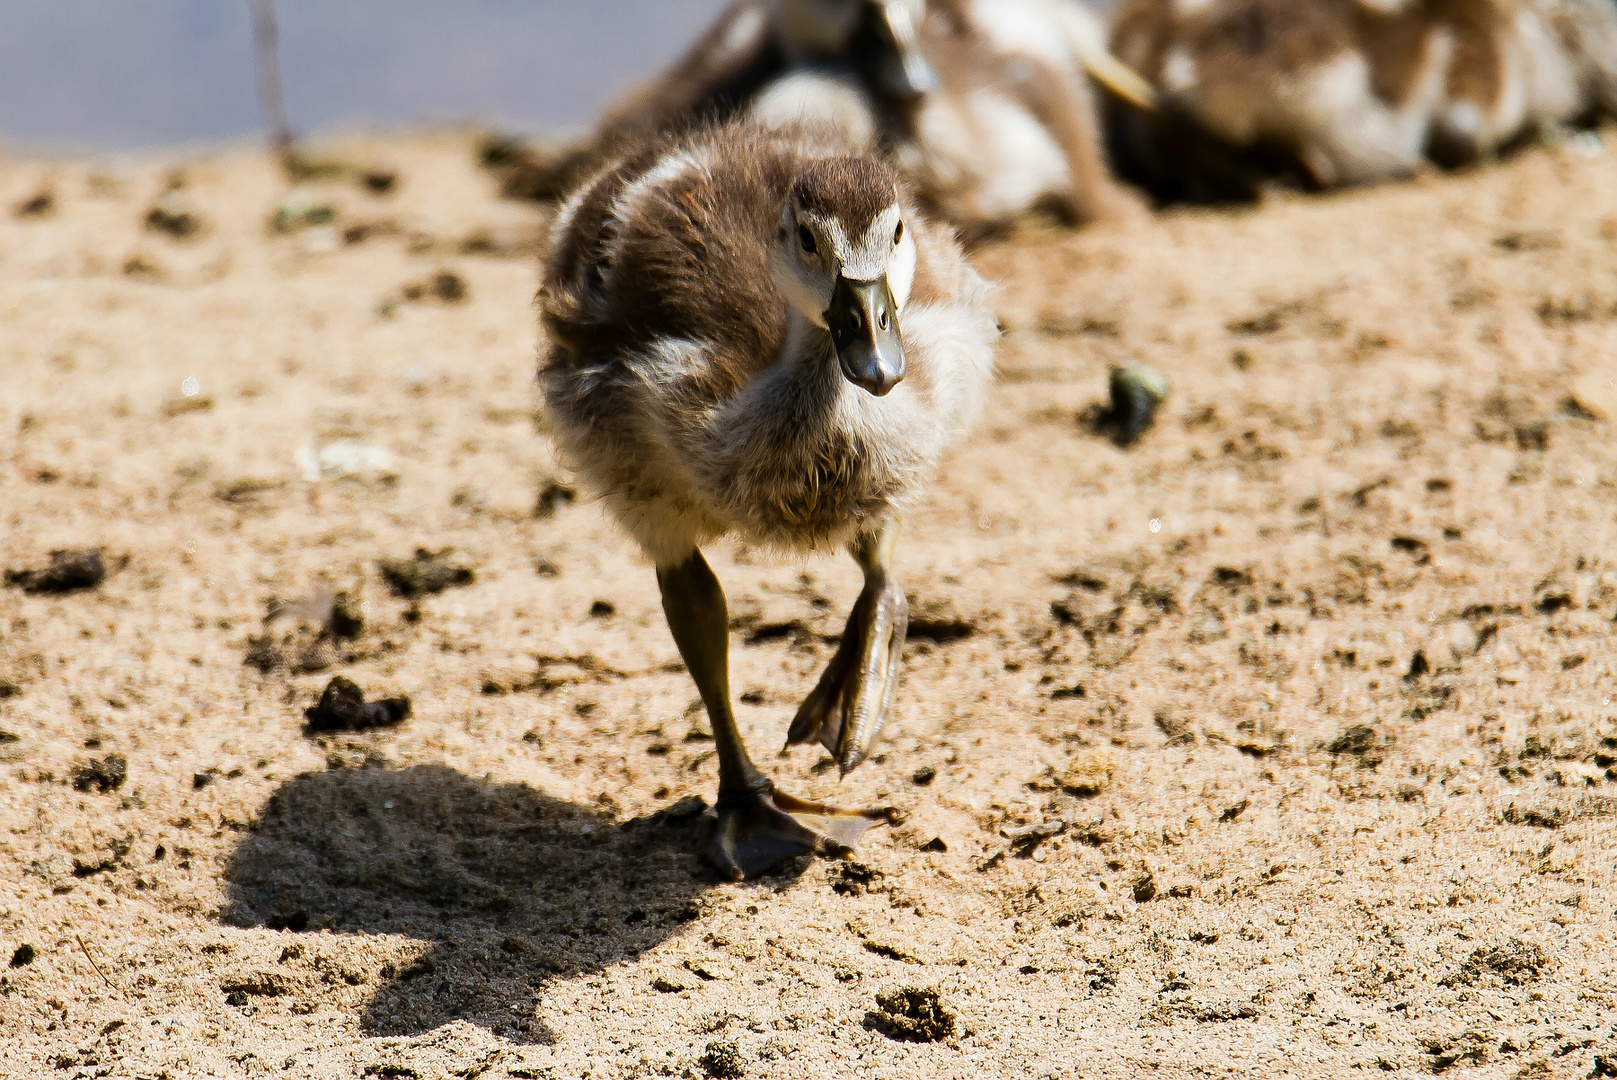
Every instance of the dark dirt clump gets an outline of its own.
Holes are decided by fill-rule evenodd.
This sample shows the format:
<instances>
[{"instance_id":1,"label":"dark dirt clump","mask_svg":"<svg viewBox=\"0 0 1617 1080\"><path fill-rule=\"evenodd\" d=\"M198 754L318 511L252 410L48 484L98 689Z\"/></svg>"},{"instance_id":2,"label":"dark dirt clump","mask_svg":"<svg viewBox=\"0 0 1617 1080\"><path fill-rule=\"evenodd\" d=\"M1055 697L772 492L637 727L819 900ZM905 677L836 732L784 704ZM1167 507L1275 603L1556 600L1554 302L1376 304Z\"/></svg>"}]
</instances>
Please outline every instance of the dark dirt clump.
<instances>
[{"instance_id":1,"label":"dark dirt clump","mask_svg":"<svg viewBox=\"0 0 1617 1080\"><path fill-rule=\"evenodd\" d=\"M1425 1051L1432 1057L1431 1070L1434 1074L1443 1072L1463 1061L1475 1065L1483 1064L1489 1059L1492 1041L1481 1032L1469 1031L1454 1039L1432 1038L1425 1040Z\"/></svg>"},{"instance_id":2,"label":"dark dirt clump","mask_svg":"<svg viewBox=\"0 0 1617 1080\"><path fill-rule=\"evenodd\" d=\"M442 271L434 275L431 281L431 291L436 298L445 302L453 303L465 300L468 294L468 287L463 277L451 271Z\"/></svg>"},{"instance_id":3,"label":"dark dirt clump","mask_svg":"<svg viewBox=\"0 0 1617 1080\"><path fill-rule=\"evenodd\" d=\"M1550 955L1541 947L1513 938L1500 945L1476 949L1458 971L1440 981L1445 986L1472 985L1488 975L1493 975L1510 985L1523 985L1539 978L1550 964Z\"/></svg>"},{"instance_id":4,"label":"dark dirt clump","mask_svg":"<svg viewBox=\"0 0 1617 1080\"><path fill-rule=\"evenodd\" d=\"M1327 751L1336 755L1365 756L1375 744L1375 730L1367 725L1355 725L1345 730L1326 746Z\"/></svg>"},{"instance_id":5,"label":"dark dirt clump","mask_svg":"<svg viewBox=\"0 0 1617 1080\"><path fill-rule=\"evenodd\" d=\"M534 152L520 136L501 132L487 132L480 138L477 148L478 161L482 167L490 169L505 169L531 159Z\"/></svg>"},{"instance_id":6,"label":"dark dirt clump","mask_svg":"<svg viewBox=\"0 0 1617 1080\"><path fill-rule=\"evenodd\" d=\"M244 663L266 675L281 667L284 661L283 656L274 639L267 635L249 637L247 649L244 658Z\"/></svg>"},{"instance_id":7,"label":"dark dirt clump","mask_svg":"<svg viewBox=\"0 0 1617 1080\"><path fill-rule=\"evenodd\" d=\"M396 189L399 178L397 172L389 169L373 168L362 172L359 177L359 182L364 189L374 195L386 195L391 193Z\"/></svg>"},{"instance_id":8,"label":"dark dirt clump","mask_svg":"<svg viewBox=\"0 0 1617 1080\"><path fill-rule=\"evenodd\" d=\"M1146 872L1135 879L1131 887L1132 896L1137 903L1145 903L1154 899L1158 891L1156 882L1152 873Z\"/></svg>"},{"instance_id":9,"label":"dark dirt clump","mask_svg":"<svg viewBox=\"0 0 1617 1080\"><path fill-rule=\"evenodd\" d=\"M278 638L269 633L249 637L243 663L265 675L283 669L292 674L310 674L323 671L333 666L339 659L329 636L323 633L316 636L294 632Z\"/></svg>"},{"instance_id":10,"label":"dark dirt clump","mask_svg":"<svg viewBox=\"0 0 1617 1080\"><path fill-rule=\"evenodd\" d=\"M181 189L172 189L149 209L144 219L146 229L165 234L174 239L188 239L197 235L202 231L203 221Z\"/></svg>"},{"instance_id":11,"label":"dark dirt clump","mask_svg":"<svg viewBox=\"0 0 1617 1080\"><path fill-rule=\"evenodd\" d=\"M350 593L325 591L305 601L272 601L264 621L266 632L248 637L244 663L266 675L281 668L297 675L327 670L338 662L353 662L354 656L340 653L337 643L354 640L364 633L365 623L362 603ZM284 616L293 616L295 624L291 630L278 636L269 628Z\"/></svg>"},{"instance_id":12,"label":"dark dirt clump","mask_svg":"<svg viewBox=\"0 0 1617 1080\"><path fill-rule=\"evenodd\" d=\"M1505 823L1552 829L1560 828L1568 820L1566 815L1559 807L1546 810L1532 807L1520 808L1513 803L1504 810L1501 815Z\"/></svg>"},{"instance_id":13,"label":"dark dirt clump","mask_svg":"<svg viewBox=\"0 0 1617 1080\"><path fill-rule=\"evenodd\" d=\"M122 754L110 754L101 760L92 759L75 767L73 771L73 787L77 790L107 792L121 787L127 778L127 760Z\"/></svg>"},{"instance_id":14,"label":"dark dirt clump","mask_svg":"<svg viewBox=\"0 0 1617 1080\"><path fill-rule=\"evenodd\" d=\"M908 621L907 634L908 639L941 643L946 643L972 636L977 628L971 623L961 619L941 618L918 618Z\"/></svg>"},{"instance_id":15,"label":"dark dirt clump","mask_svg":"<svg viewBox=\"0 0 1617 1080\"><path fill-rule=\"evenodd\" d=\"M461 303L469 297L469 286L462 276L452 271L445 270L437 273L425 282L413 282L403 286L402 295L405 300L412 302L433 299L446 303Z\"/></svg>"},{"instance_id":16,"label":"dark dirt clump","mask_svg":"<svg viewBox=\"0 0 1617 1080\"><path fill-rule=\"evenodd\" d=\"M518 136L490 133L481 140L478 150L479 163L499 178L501 197L517 200L541 202L559 199L570 192L572 186L579 180L577 163L569 160L578 155L564 155L558 160L554 160Z\"/></svg>"},{"instance_id":17,"label":"dark dirt clump","mask_svg":"<svg viewBox=\"0 0 1617 1080\"><path fill-rule=\"evenodd\" d=\"M880 869L852 860L846 860L833 865L827 874L832 890L838 894L858 896L874 890L885 875Z\"/></svg>"},{"instance_id":18,"label":"dark dirt clump","mask_svg":"<svg viewBox=\"0 0 1617 1080\"><path fill-rule=\"evenodd\" d=\"M108 571L101 548L51 551L49 566L39 570L6 570L5 585L19 587L32 594L58 594L93 588L102 583Z\"/></svg>"},{"instance_id":19,"label":"dark dirt clump","mask_svg":"<svg viewBox=\"0 0 1617 1080\"><path fill-rule=\"evenodd\" d=\"M18 946L11 958L9 966L15 968L25 966L32 963L37 955L37 950L31 944L25 943Z\"/></svg>"},{"instance_id":20,"label":"dark dirt clump","mask_svg":"<svg viewBox=\"0 0 1617 1080\"><path fill-rule=\"evenodd\" d=\"M953 1035L957 1026L955 1015L944 1004L938 992L931 988L905 987L877 994L877 1009L866 1012L864 1026L899 1041L918 1042L936 1042Z\"/></svg>"},{"instance_id":21,"label":"dark dirt clump","mask_svg":"<svg viewBox=\"0 0 1617 1080\"><path fill-rule=\"evenodd\" d=\"M390 698L367 702L362 689L350 680L338 675L328 683L318 704L305 710L306 732L349 731L395 726L411 715L411 703L408 697Z\"/></svg>"},{"instance_id":22,"label":"dark dirt clump","mask_svg":"<svg viewBox=\"0 0 1617 1080\"><path fill-rule=\"evenodd\" d=\"M277 997L290 992L287 980L281 975L271 972L259 972L228 980L222 983L220 989L228 995L239 994L250 996Z\"/></svg>"},{"instance_id":23,"label":"dark dirt clump","mask_svg":"<svg viewBox=\"0 0 1617 1080\"><path fill-rule=\"evenodd\" d=\"M451 548L435 553L423 548L417 549L412 559L386 559L379 562L379 569L392 590L398 595L412 599L441 592L449 588L469 585L476 579L472 570L449 559Z\"/></svg>"},{"instance_id":24,"label":"dark dirt clump","mask_svg":"<svg viewBox=\"0 0 1617 1080\"><path fill-rule=\"evenodd\" d=\"M362 604L347 592L340 592L334 597L330 616L327 623L328 629L332 636L339 639L352 639L361 635L365 627Z\"/></svg>"},{"instance_id":25,"label":"dark dirt clump","mask_svg":"<svg viewBox=\"0 0 1617 1080\"><path fill-rule=\"evenodd\" d=\"M738 1047L734 1042L713 1041L708 1043L704 1053L698 1060L698 1065L707 1076L716 1080L735 1080L745 1075L745 1065Z\"/></svg>"},{"instance_id":26,"label":"dark dirt clump","mask_svg":"<svg viewBox=\"0 0 1617 1080\"><path fill-rule=\"evenodd\" d=\"M552 517L562 508L576 502L578 492L572 487L553 480L544 484L538 495L534 511L534 517L542 519Z\"/></svg>"},{"instance_id":27,"label":"dark dirt clump","mask_svg":"<svg viewBox=\"0 0 1617 1080\"><path fill-rule=\"evenodd\" d=\"M56 207L56 201L53 193L47 190L41 191L17 204L14 208L14 215L18 218L41 218L51 215Z\"/></svg>"}]
</instances>

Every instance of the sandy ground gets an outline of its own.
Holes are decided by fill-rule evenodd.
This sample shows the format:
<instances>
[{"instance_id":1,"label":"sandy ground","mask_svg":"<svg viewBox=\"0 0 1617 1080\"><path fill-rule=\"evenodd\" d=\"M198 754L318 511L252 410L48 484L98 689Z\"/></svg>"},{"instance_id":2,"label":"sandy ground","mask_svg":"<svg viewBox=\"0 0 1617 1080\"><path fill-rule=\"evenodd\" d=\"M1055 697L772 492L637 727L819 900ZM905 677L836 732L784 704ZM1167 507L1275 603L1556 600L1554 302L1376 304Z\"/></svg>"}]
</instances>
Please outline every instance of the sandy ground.
<instances>
[{"instance_id":1,"label":"sandy ground","mask_svg":"<svg viewBox=\"0 0 1617 1080\"><path fill-rule=\"evenodd\" d=\"M345 159L398 168L398 191L379 197L340 177L307 188L336 224L270 233L286 185L254 149L103 161L4 160L0 183L0 569L40 568L54 549L102 546L112 573L94 591L0 595L0 947L15 958L0 976L0 1075L64 1077L609 1077L693 1075L912 1077L1452 1074L1583 1077L1617 1064L1617 193L1612 158L1586 139L1476 171L1328 198L1278 197L1250 212L1181 212L1081 234L1034 231L979 253L1007 327L999 382L978 433L954 454L900 550L921 619L882 751L839 785L817 747L776 755L788 718L827 659L859 580L845 557L784 566L732 547L712 554L732 601L739 716L756 755L790 791L902 807L904 823L871 833L853 867L807 861L757 883L718 883L697 856L703 824L680 799L713 794L716 763L647 568L586 499L568 503L533 392L536 211L498 201L460 133L339 144ZM1170 374L1175 392L1155 428L1125 451L1083 426L1112 363L1133 356ZM306 736L302 712L338 672L379 696L409 694L414 715L385 732ZM956 1021L941 1042L898 1042L865 1023L879 993L932 988ZM476 580L412 603L389 593L377 561L445 548ZM338 589L363 601L364 632L332 642L267 605ZM179 241L141 224L176 168L202 233ZM128 762L122 785L103 791L81 769L114 754ZM458 274L466 295L446 302L431 287L440 271ZM41 190L55 195L46 213L10 214Z\"/></svg>"}]
</instances>

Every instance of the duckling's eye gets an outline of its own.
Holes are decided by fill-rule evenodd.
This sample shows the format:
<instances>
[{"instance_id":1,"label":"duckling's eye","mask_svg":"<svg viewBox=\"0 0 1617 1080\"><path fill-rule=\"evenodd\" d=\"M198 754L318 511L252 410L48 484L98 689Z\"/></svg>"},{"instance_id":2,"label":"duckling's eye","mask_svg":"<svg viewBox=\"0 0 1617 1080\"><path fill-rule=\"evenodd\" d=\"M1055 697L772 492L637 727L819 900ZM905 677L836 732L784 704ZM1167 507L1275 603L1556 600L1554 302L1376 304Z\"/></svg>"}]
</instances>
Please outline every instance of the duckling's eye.
<instances>
[{"instance_id":1,"label":"duckling's eye","mask_svg":"<svg viewBox=\"0 0 1617 1080\"><path fill-rule=\"evenodd\" d=\"M817 245L813 234L807 226L799 225L798 232L798 237L800 245L803 251L808 254L815 254L817 250Z\"/></svg>"},{"instance_id":2,"label":"duckling's eye","mask_svg":"<svg viewBox=\"0 0 1617 1080\"><path fill-rule=\"evenodd\" d=\"M901 219L896 226L893 241L895 247L901 242L904 232L904 224Z\"/></svg>"}]
</instances>

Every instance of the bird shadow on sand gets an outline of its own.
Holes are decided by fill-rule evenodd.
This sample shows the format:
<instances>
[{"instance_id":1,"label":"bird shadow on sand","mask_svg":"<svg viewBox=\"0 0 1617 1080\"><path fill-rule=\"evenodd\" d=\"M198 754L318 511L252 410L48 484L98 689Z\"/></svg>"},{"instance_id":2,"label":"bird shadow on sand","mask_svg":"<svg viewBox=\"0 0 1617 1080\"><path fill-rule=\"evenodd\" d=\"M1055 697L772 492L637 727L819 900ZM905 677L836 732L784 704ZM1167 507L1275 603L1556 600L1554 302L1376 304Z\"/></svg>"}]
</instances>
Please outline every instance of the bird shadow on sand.
<instances>
[{"instance_id":1,"label":"bird shadow on sand","mask_svg":"<svg viewBox=\"0 0 1617 1080\"><path fill-rule=\"evenodd\" d=\"M594 971L636 956L676 934L700 913L698 898L719 879L700 857L712 829L696 800L619 824L602 811L548 796L525 785L474 779L445 766L420 766L399 770L376 768L305 773L286 781L269 800L227 866L226 923L296 931L328 928L338 933L406 935L433 943L413 964L385 966L362 1018L369 1035L410 1035L462 1018L519 1043L548 1043L554 1037L533 1008L537 991L552 980Z\"/></svg>"}]
</instances>

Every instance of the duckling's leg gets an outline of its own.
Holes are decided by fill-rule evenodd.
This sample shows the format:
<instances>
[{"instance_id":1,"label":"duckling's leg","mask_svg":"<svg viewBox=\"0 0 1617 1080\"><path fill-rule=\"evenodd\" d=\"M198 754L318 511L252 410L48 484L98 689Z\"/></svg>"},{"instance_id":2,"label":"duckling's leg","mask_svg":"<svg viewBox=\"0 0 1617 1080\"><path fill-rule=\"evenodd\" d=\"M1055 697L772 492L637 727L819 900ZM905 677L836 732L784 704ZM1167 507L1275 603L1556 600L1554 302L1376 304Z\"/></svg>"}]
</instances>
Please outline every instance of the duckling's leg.
<instances>
[{"instance_id":1,"label":"duckling's leg","mask_svg":"<svg viewBox=\"0 0 1617 1080\"><path fill-rule=\"evenodd\" d=\"M859 535L849 548L865 573L865 585L848 619L840 645L819 682L801 706L788 733L787 745L818 740L834 757L843 776L864 760L885 718L895 688L908 620L908 605L904 593L888 572L898 530L897 521L889 521L875 531Z\"/></svg>"},{"instance_id":2,"label":"duckling's leg","mask_svg":"<svg viewBox=\"0 0 1617 1080\"><path fill-rule=\"evenodd\" d=\"M701 553L695 550L683 564L657 568L665 613L680 652L702 696L714 733L720 776L717 801L718 823L711 856L720 870L735 879L756 875L791 857L808 852L830 857L847 857L867 828L891 819L892 808L852 811L800 800L776 790L773 783L759 772L746 751L730 705L727 658L728 614L722 587Z\"/></svg>"}]
</instances>

